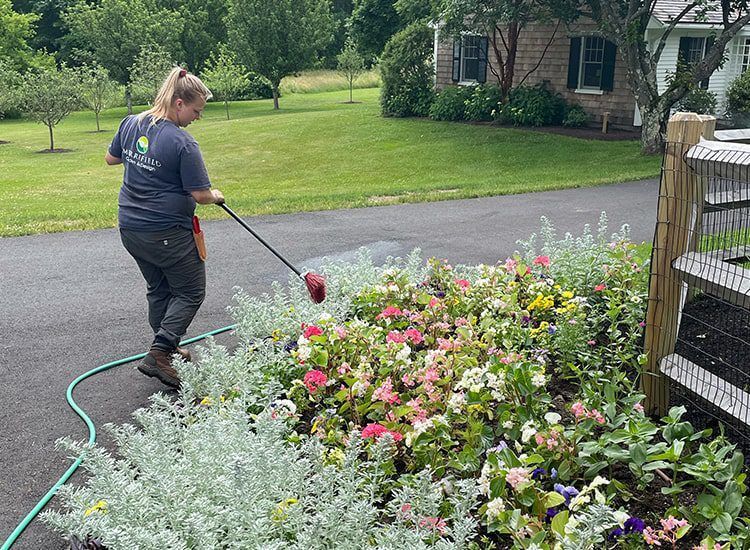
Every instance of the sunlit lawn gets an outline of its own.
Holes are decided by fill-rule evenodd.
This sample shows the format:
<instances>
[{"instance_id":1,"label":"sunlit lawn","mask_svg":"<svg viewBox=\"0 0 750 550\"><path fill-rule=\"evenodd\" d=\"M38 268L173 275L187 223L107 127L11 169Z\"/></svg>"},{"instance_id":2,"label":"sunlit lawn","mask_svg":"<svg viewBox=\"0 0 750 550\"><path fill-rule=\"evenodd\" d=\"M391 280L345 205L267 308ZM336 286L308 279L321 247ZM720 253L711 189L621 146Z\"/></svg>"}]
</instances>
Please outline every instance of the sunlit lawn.
<instances>
[{"instance_id":1,"label":"sunlit lawn","mask_svg":"<svg viewBox=\"0 0 750 550\"><path fill-rule=\"evenodd\" d=\"M472 197L574 187L652 177L658 173L660 158L640 156L638 142L587 141L545 133L493 126L436 122L424 119L396 119L379 117L378 88L354 91L355 104L345 104L349 91L284 95L280 101L281 111L273 112L270 100L231 104L231 120L226 120L222 104L209 104L204 119L189 127L201 146L212 180L225 193L228 203L244 215L355 207L383 204ZM125 111L121 108L104 112L101 133L96 133L93 113L75 112L55 129L56 146L71 150L65 153L39 153L48 146L47 127L27 121L0 120L0 139L12 142L0 146L0 236L79 229L114 227L116 223L117 194L122 176L122 167L107 167L102 160L107 146ZM225 215L215 207L201 207L201 215L208 218Z\"/></svg>"}]
</instances>

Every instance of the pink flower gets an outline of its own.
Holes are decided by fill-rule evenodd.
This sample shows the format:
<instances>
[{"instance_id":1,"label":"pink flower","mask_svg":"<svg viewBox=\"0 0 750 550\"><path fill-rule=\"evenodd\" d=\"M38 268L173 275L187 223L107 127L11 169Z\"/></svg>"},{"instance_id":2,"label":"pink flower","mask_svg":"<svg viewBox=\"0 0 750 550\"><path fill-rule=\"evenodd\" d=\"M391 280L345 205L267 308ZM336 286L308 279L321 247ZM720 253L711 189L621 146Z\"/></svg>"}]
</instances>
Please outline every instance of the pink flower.
<instances>
[{"instance_id":1,"label":"pink flower","mask_svg":"<svg viewBox=\"0 0 750 550\"><path fill-rule=\"evenodd\" d=\"M322 335L323 333L322 329L314 325L305 325L303 322L303 336L308 339L312 336Z\"/></svg>"},{"instance_id":2,"label":"pink flower","mask_svg":"<svg viewBox=\"0 0 750 550\"><path fill-rule=\"evenodd\" d=\"M405 335L412 343L416 345L421 343L425 340L422 334L419 330L412 328L405 330Z\"/></svg>"},{"instance_id":3,"label":"pink flower","mask_svg":"<svg viewBox=\"0 0 750 550\"><path fill-rule=\"evenodd\" d=\"M337 368L337 372L341 375L343 375L351 371L351 367L348 362L344 362Z\"/></svg>"},{"instance_id":4,"label":"pink flower","mask_svg":"<svg viewBox=\"0 0 750 550\"><path fill-rule=\"evenodd\" d=\"M533 261L533 265L540 265L546 268L549 268L550 264L550 260L549 256L545 256L541 255L536 257Z\"/></svg>"},{"instance_id":5,"label":"pink flower","mask_svg":"<svg viewBox=\"0 0 750 550\"><path fill-rule=\"evenodd\" d=\"M587 412L585 406L579 401L580 402L575 402L571 407L571 411L572 411L576 418L580 418L584 416L586 416Z\"/></svg>"},{"instance_id":6,"label":"pink flower","mask_svg":"<svg viewBox=\"0 0 750 550\"><path fill-rule=\"evenodd\" d=\"M505 262L505 268L507 273L515 273L517 265L518 265L517 261L511 258L507 258Z\"/></svg>"},{"instance_id":7,"label":"pink flower","mask_svg":"<svg viewBox=\"0 0 750 550\"><path fill-rule=\"evenodd\" d=\"M469 323L467 319L463 317L459 318L458 317L455 321L455 325L458 327L463 326L467 326Z\"/></svg>"},{"instance_id":8,"label":"pink flower","mask_svg":"<svg viewBox=\"0 0 750 550\"><path fill-rule=\"evenodd\" d=\"M374 401L382 401L390 404L401 403L398 394L399 393L393 392L393 387L390 375L373 393L371 400Z\"/></svg>"},{"instance_id":9,"label":"pink flower","mask_svg":"<svg viewBox=\"0 0 750 550\"><path fill-rule=\"evenodd\" d=\"M403 439L403 435L398 432L390 430L379 424L375 423L370 423L362 430L361 434L363 439L373 438L378 440L385 434L390 434L394 441L398 442Z\"/></svg>"},{"instance_id":10,"label":"pink flower","mask_svg":"<svg viewBox=\"0 0 750 550\"><path fill-rule=\"evenodd\" d=\"M386 337L386 341L392 343L403 343L407 341L407 336L397 331L390 331Z\"/></svg>"},{"instance_id":11,"label":"pink flower","mask_svg":"<svg viewBox=\"0 0 750 550\"><path fill-rule=\"evenodd\" d=\"M646 324L644 321L642 321L639 323L639 327L643 328L644 326L645 328Z\"/></svg>"},{"instance_id":12,"label":"pink flower","mask_svg":"<svg viewBox=\"0 0 750 550\"><path fill-rule=\"evenodd\" d=\"M600 424L604 424L605 423L605 419L601 413L596 409L592 409L587 417L595 419L596 422Z\"/></svg>"},{"instance_id":13,"label":"pink flower","mask_svg":"<svg viewBox=\"0 0 750 550\"><path fill-rule=\"evenodd\" d=\"M388 431L385 427L379 424L375 423L370 423L362 430L361 434L363 439L372 438L378 438Z\"/></svg>"},{"instance_id":14,"label":"pink flower","mask_svg":"<svg viewBox=\"0 0 750 550\"><path fill-rule=\"evenodd\" d=\"M469 289L470 285L469 281L465 279L457 279L456 278L455 283L464 290Z\"/></svg>"},{"instance_id":15,"label":"pink flower","mask_svg":"<svg viewBox=\"0 0 750 550\"><path fill-rule=\"evenodd\" d=\"M644 539L649 546L661 546L661 542L659 540L659 534L651 527L646 527L643 532Z\"/></svg>"},{"instance_id":16,"label":"pink flower","mask_svg":"<svg viewBox=\"0 0 750 550\"><path fill-rule=\"evenodd\" d=\"M338 326L334 329L336 334L341 340L345 339L347 335L347 331L344 327Z\"/></svg>"},{"instance_id":17,"label":"pink flower","mask_svg":"<svg viewBox=\"0 0 750 550\"><path fill-rule=\"evenodd\" d=\"M592 346L596 345L596 341L594 340L590 340L586 343L590 346Z\"/></svg>"},{"instance_id":18,"label":"pink flower","mask_svg":"<svg viewBox=\"0 0 750 550\"><path fill-rule=\"evenodd\" d=\"M645 411L643 405L639 403L635 403L637 404L634 404L633 409L637 412L643 414Z\"/></svg>"},{"instance_id":19,"label":"pink flower","mask_svg":"<svg viewBox=\"0 0 750 550\"><path fill-rule=\"evenodd\" d=\"M307 372L304 376L303 381L304 385L306 386L310 393L314 393L320 388L325 386L328 380L326 374L319 370L312 370Z\"/></svg>"},{"instance_id":20,"label":"pink flower","mask_svg":"<svg viewBox=\"0 0 750 550\"><path fill-rule=\"evenodd\" d=\"M428 305L429 308L433 308L437 307L440 303L439 299L432 297Z\"/></svg>"},{"instance_id":21,"label":"pink flower","mask_svg":"<svg viewBox=\"0 0 750 550\"><path fill-rule=\"evenodd\" d=\"M506 480L511 486L515 491L521 483L529 481L529 473L527 469L520 467L516 467L510 469L506 475Z\"/></svg>"},{"instance_id":22,"label":"pink flower","mask_svg":"<svg viewBox=\"0 0 750 550\"><path fill-rule=\"evenodd\" d=\"M602 283L600 284L595 286L594 290L597 292L600 292L606 289L606 284Z\"/></svg>"},{"instance_id":23,"label":"pink flower","mask_svg":"<svg viewBox=\"0 0 750 550\"><path fill-rule=\"evenodd\" d=\"M437 531L442 534L445 530L447 526L446 522L444 519L437 517L423 517L419 522L419 526L424 528L428 528Z\"/></svg>"},{"instance_id":24,"label":"pink flower","mask_svg":"<svg viewBox=\"0 0 750 550\"><path fill-rule=\"evenodd\" d=\"M379 320L392 317L401 316L404 314L402 310L397 307L393 306L387 306L381 313L376 316L376 319Z\"/></svg>"},{"instance_id":25,"label":"pink flower","mask_svg":"<svg viewBox=\"0 0 750 550\"><path fill-rule=\"evenodd\" d=\"M409 503L404 503L404 505L403 503L399 509L398 514L398 515L404 518L408 518L411 514L412 509L412 505Z\"/></svg>"}]
</instances>

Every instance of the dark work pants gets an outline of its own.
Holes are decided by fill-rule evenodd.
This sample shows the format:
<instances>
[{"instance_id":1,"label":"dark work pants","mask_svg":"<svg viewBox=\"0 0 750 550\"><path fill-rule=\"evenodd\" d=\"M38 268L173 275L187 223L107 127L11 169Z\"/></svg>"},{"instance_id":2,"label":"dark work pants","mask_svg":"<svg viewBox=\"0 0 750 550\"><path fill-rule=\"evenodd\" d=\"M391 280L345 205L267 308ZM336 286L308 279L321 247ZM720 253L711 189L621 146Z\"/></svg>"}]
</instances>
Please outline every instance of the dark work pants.
<instances>
[{"instance_id":1,"label":"dark work pants","mask_svg":"<svg viewBox=\"0 0 750 550\"><path fill-rule=\"evenodd\" d=\"M167 351L174 350L192 321L205 297L206 279L204 262L200 259L191 230L177 227L156 232L142 232L120 228L122 244L136 261L147 284L147 297L149 309L149 322L155 334L152 346Z\"/></svg>"}]
</instances>

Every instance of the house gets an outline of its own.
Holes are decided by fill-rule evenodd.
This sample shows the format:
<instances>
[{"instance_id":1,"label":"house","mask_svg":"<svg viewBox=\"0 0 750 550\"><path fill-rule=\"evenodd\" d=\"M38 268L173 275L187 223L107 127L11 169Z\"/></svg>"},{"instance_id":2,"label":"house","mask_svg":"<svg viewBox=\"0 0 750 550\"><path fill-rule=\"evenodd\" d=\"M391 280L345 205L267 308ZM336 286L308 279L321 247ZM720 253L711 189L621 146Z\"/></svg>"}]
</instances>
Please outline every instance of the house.
<instances>
[{"instance_id":1,"label":"house","mask_svg":"<svg viewBox=\"0 0 750 550\"><path fill-rule=\"evenodd\" d=\"M599 36L595 22L581 19L568 27L538 24L528 25L519 37L514 86L519 84L526 74L538 65L523 83L532 85L545 81L553 91L558 92L570 103L578 103L599 123L606 111L610 124L621 128L637 130L641 123L640 113L628 85L625 67L615 45ZM440 29L436 27L434 59L437 89L452 85L473 85L487 81L497 82L490 68L497 67L497 59L485 35L464 33L459 40L449 36L442 36ZM668 75L675 73L678 57L690 62L701 59L721 25L721 11L709 13L704 19L690 13L676 26L668 38L658 65L658 82L660 91L665 88ZM725 109L727 88L734 78L750 67L750 25L739 32L727 45L726 62L700 85L717 95L717 116L721 117ZM654 50L666 26L686 7L684 0L658 0L644 36Z\"/></svg>"}]
</instances>

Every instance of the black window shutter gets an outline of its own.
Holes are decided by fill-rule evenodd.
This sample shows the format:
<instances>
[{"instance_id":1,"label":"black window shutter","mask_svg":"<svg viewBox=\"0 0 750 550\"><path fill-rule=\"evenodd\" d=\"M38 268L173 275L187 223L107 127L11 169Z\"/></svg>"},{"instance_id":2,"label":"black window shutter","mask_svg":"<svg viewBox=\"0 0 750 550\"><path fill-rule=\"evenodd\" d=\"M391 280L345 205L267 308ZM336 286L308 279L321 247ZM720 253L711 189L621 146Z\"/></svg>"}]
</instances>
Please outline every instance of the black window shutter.
<instances>
[{"instance_id":1,"label":"black window shutter","mask_svg":"<svg viewBox=\"0 0 750 550\"><path fill-rule=\"evenodd\" d=\"M477 83L486 83L486 73L488 58L488 38L485 36L480 38L480 44L479 59L478 70Z\"/></svg>"},{"instance_id":2,"label":"black window shutter","mask_svg":"<svg viewBox=\"0 0 750 550\"><path fill-rule=\"evenodd\" d=\"M570 48L568 72L567 83L567 88L574 89L578 88L578 84L580 65L580 57L582 37L575 37L570 39Z\"/></svg>"},{"instance_id":3,"label":"black window shutter","mask_svg":"<svg viewBox=\"0 0 750 550\"><path fill-rule=\"evenodd\" d=\"M604 40L603 64L602 69L601 89L605 91L612 91L614 86L614 73L616 57L616 45L611 42Z\"/></svg>"},{"instance_id":4,"label":"black window shutter","mask_svg":"<svg viewBox=\"0 0 750 550\"><path fill-rule=\"evenodd\" d=\"M710 49L713 45L714 41L714 36L710 36L706 38L704 52L704 58L706 54ZM709 85L709 78L706 78L699 83L700 88L704 89L708 89Z\"/></svg>"},{"instance_id":5,"label":"black window shutter","mask_svg":"<svg viewBox=\"0 0 750 550\"><path fill-rule=\"evenodd\" d=\"M457 83L460 79L461 69L460 65L461 59L461 38L459 38L454 41L453 46L453 55L452 76L452 80Z\"/></svg>"}]
</instances>

